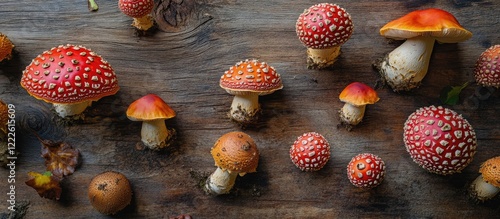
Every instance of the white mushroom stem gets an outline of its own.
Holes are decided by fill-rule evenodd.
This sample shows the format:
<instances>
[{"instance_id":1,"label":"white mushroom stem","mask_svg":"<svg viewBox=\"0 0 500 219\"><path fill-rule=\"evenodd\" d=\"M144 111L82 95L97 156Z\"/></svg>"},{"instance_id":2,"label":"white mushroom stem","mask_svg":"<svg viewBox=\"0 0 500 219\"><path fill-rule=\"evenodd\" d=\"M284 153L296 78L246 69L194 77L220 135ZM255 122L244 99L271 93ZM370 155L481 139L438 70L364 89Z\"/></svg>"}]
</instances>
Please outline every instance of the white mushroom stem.
<instances>
[{"instance_id":1,"label":"white mushroom stem","mask_svg":"<svg viewBox=\"0 0 500 219\"><path fill-rule=\"evenodd\" d=\"M315 64L322 67L325 67L333 65L337 58L340 54L340 46L336 46L332 47L323 49L318 49L308 48L307 51L308 58Z\"/></svg>"},{"instance_id":2,"label":"white mushroom stem","mask_svg":"<svg viewBox=\"0 0 500 219\"><path fill-rule=\"evenodd\" d=\"M219 167L218 166L214 173L211 174L207 181L205 186L207 191L211 194L215 195L226 194L231 190L239 173L237 172L232 172L225 170L224 170Z\"/></svg>"},{"instance_id":3,"label":"white mushroom stem","mask_svg":"<svg viewBox=\"0 0 500 219\"><path fill-rule=\"evenodd\" d=\"M166 146L166 140L170 138L169 137L170 134L165 124L164 119L158 119L154 120L144 121L142 122L141 135L141 139L144 144L149 148L153 150L158 150Z\"/></svg>"},{"instance_id":4,"label":"white mushroom stem","mask_svg":"<svg viewBox=\"0 0 500 219\"><path fill-rule=\"evenodd\" d=\"M92 101L87 101L83 102L74 104L66 104L54 103L53 105L55 110L59 116L63 118L69 116L77 115L83 113L87 107L91 105Z\"/></svg>"},{"instance_id":5,"label":"white mushroom stem","mask_svg":"<svg viewBox=\"0 0 500 219\"><path fill-rule=\"evenodd\" d=\"M407 90L420 86L420 83L425 76L428 70L429 63L435 40L433 37L418 36L413 38L407 39L404 43L388 54L380 64L380 73L384 80L392 87L394 91Z\"/></svg>"},{"instance_id":6,"label":"white mushroom stem","mask_svg":"<svg viewBox=\"0 0 500 219\"><path fill-rule=\"evenodd\" d=\"M360 123L362 120L364 116L366 105L363 105L357 106L346 102L340 111L340 118L342 122L348 124L352 125L356 125Z\"/></svg>"},{"instance_id":7,"label":"white mushroom stem","mask_svg":"<svg viewBox=\"0 0 500 219\"><path fill-rule=\"evenodd\" d=\"M481 201L489 200L490 199L494 197L500 192L500 188L494 186L488 183L483 179L482 175L480 175L472 182L471 186L472 192L472 196L477 199Z\"/></svg>"},{"instance_id":8,"label":"white mushroom stem","mask_svg":"<svg viewBox=\"0 0 500 219\"><path fill-rule=\"evenodd\" d=\"M259 110L259 105L258 100L259 96L258 93L254 93L248 92L247 93L239 94L235 95L233 99L230 111L230 117L236 121L241 122L245 122L251 120Z\"/></svg>"}]
</instances>

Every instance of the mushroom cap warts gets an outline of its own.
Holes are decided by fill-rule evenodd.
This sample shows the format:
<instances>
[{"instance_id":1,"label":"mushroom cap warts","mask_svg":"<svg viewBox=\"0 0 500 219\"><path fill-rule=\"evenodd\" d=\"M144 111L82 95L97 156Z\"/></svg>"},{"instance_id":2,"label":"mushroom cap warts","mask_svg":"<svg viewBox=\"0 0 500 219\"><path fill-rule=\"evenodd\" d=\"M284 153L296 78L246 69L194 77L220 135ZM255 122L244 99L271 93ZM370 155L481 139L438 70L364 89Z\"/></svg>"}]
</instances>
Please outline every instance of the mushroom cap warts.
<instances>
[{"instance_id":1,"label":"mushroom cap warts","mask_svg":"<svg viewBox=\"0 0 500 219\"><path fill-rule=\"evenodd\" d=\"M139 18L145 16L150 13L153 10L154 6L154 1L152 0L119 0L118 3L119 8L122 12L130 17L137 18Z\"/></svg>"},{"instance_id":2,"label":"mushroom cap warts","mask_svg":"<svg viewBox=\"0 0 500 219\"><path fill-rule=\"evenodd\" d=\"M247 60L238 62L223 74L220 79L220 86L232 95L244 94L249 92L252 93L257 93L260 95L267 95L283 88L281 77L276 71L275 68L264 62L260 62L257 60Z\"/></svg>"},{"instance_id":3,"label":"mushroom cap warts","mask_svg":"<svg viewBox=\"0 0 500 219\"><path fill-rule=\"evenodd\" d=\"M419 36L427 36L434 37L439 43L455 43L465 41L472 37L472 33L469 31L463 28L454 16L448 12L441 9L431 8L430 9L416 10L386 24L380 30L380 35L398 40L411 38Z\"/></svg>"},{"instance_id":4,"label":"mushroom cap warts","mask_svg":"<svg viewBox=\"0 0 500 219\"><path fill-rule=\"evenodd\" d=\"M419 109L410 115L404 125L404 142L407 150L414 161L425 169L433 173L444 175L452 174L459 172L472 162L473 157L476 152L477 145L475 132L467 120L453 110L442 107L428 106Z\"/></svg>"},{"instance_id":5,"label":"mushroom cap warts","mask_svg":"<svg viewBox=\"0 0 500 219\"><path fill-rule=\"evenodd\" d=\"M383 160L379 157L373 154L367 153L362 153L352 158L347 167L347 175L350 181L354 186L362 188L372 188L377 186L383 181L385 173L385 164Z\"/></svg>"},{"instance_id":6,"label":"mushroom cap warts","mask_svg":"<svg viewBox=\"0 0 500 219\"><path fill-rule=\"evenodd\" d=\"M117 78L110 64L92 51L82 46L77 46L68 44L56 47L44 52L33 59L23 72L20 84L32 96L50 103L70 104L91 101L96 101L103 97L115 94L119 89Z\"/></svg>"},{"instance_id":7,"label":"mushroom cap warts","mask_svg":"<svg viewBox=\"0 0 500 219\"><path fill-rule=\"evenodd\" d=\"M316 49L322 49L342 45L349 39L353 31L353 25L350 14L346 12L346 10L335 4L325 3L320 3L312 6L304 11L299 17L296 23L296 31L297 35L301 41L306 47Z\"/></svg>"},{"instance_id":8,"label":"mushroom cap warts","mask_svg":"<svg viewBox=\"0 0 500 219\"><path fill-rule=\"evenodd\" d=\"M377 92L374 89L367 85L359 82L353 82L344 88L344 90L340 93L339 98L342 102L344 102L357 106L365 105L369 104L373 104L379 101L380 97L379 99Z\"/></svg>"},{"instance_id":9,"label":"mushroom cap warts","mask_svg":"<svg viewBox=\"0 0 500 219\"><path fill-rule=\"evenodd\" d=\"M303 171L317 171L323 168L330 159L330 146L328 142L321 134L314 132L309 132L303 134L299 136L290 149L290 157L292 161L297 167Z\"/></svg>"},{"instance_id":10,"label":"mushroom cap warts","mask_svg":"<svg viewBox=\"0 0 500 219\"><path fill-rule=\"evenodd\" d=\"M175 117L176 115L175 111L166 103L158 96L154 94L148 94L136 100L130 104L126 112L128 118L133 121L144 121L160 119L167 119Z\"/></svg>"},{"instance_id":11,"label":"mushroom cap warts","mask_svg":"<svg viewBox=\"0 0 500 219\"><path fill-rule=\"evenodd\" d=\"M498 156L485 161L481 166L479 170L479 171L482 175L483 180L488 183L496 187L500 187L500 156Z\"/></svg>"},{"instance_id":12,"label":"mushroom cap warts","mask_svg":"<svg viewBox=\"0 0 500 219\"><path fill-rule=\"evenodd\" d=\"M4 60L9 60L12 56L12 51L15 46L13 44L8 38L7 36L1 33L0 34L0 62Z\"/></svg>"},{"instance_id":13,"label":"mushroom cap warts","mask_svg":"<svg viewBox=\"0 0 500 219\"><path fill-rule=\"evenodd\" d=\"M241 132L230 132L225 134L219 138L211 149L211 154L215 162L215 165L224 170L226 170L229 172L236 172L242 176L247 173L256 172L258 164L259 158L259 152L256 144L252 138L245 133Z\"/></svg>"},{"instance_id":14,"label":"mushroom cap warts","mask_svg":"<svg viewBox=\"0 0 500 219\"><path fill-rule=\"evenodd\" d=\"M484 51L480 56L476 63L474 73L476 81L479 84L486 87L491 87L500 88L500 45L494 45Z\"/></svg>"},{"instance_id":15,"label":"mushroom cap warts","mask_svg":"<svg viewBox=\"0 0 500 219\"><path fill-rule=\"evenodd\" d=\"M127 178L123 174L116 172L112 171L109 171L96 175L91 181L89 185L88 192L88 196L91 203L93 207L101 213L107 215L111 214L115 214L123 209L128 205L129 205L132 199L132 193L131 186Z\"/></svg>"}]
</instances>

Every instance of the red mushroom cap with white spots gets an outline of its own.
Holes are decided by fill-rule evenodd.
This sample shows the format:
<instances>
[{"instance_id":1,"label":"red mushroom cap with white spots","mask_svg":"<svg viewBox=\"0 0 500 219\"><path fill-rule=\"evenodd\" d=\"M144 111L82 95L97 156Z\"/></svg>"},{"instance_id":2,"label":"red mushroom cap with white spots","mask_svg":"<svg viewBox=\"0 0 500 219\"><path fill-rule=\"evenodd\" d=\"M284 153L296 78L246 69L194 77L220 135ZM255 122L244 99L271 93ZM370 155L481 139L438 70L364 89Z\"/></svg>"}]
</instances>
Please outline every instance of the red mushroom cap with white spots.
<instances>
[{"instance_id":1,"label":"red mushroom cap with white spots","mask_svg":"<svg viewBox=\"0 0 500 219\"><path fill-rule=\"evenodd\" d=\"M383 181L385 174L385 164L383 160L379 157L373 154L367 153L362 153L352 158L347 167L347 175L350 181L354 186L362 188L372 188L377 186Z\"/></svg>"},{"instance_id":2,"label":"red mushroom cap with white spots","mask_svg":"<svg viewBox=\"0 0 500 219\"><path fill-rule=\"evenodd\" d=\"M483 86L487 87L491 87L500 88L500 45L494 45L484 51L480 56L476 63L474 73L477 83Z\"/></svg>"},{"instance_id":3,"label":"red mushroom cap with white spots","mask_svg":"<svg viewBox=\"0 0 500 219\"><path fill-rule=\"evenodd\" d=\"M322 135L315 132L308 132L298 137L290 149L290 157L292 161L297 167L303 171L317 171L323 168L330 159L330 146L328 142Z\"/></svg>"},{"instance_id":4,"label":"red mushroom cap with white spots","mask_svg":"<svg viewBox=\"0 0 500 219\"><path fill-rule=\"evenodd\" d=\"M444 175L456 173L462 170L470 164L476 151L477 144L475 132L467 120L453 110L442 107L428 106L419 109L410 115L404 125L404 142L407 150L414 161L425 169L433 173Z\"/></svg>"},{"instance_id":5,"label":"red mushroom cap with white spots","mask_svg":"<svg viewBox=\"0 0 500 219\"><path fill-rule=\"evenodd\" d=\"M110 64L92 51L82 46L76 46L68 44L59 46L46 51L34 58L24 71L20 82L21 86L32 96L50 103L58 103L65 104L78 103L88 101L96 101L105 96L114 95L119 89L117 78Z\"/></svg>"},{"instance_id":6,"label":"red mushroom cap with white spots","mask_svg":"<svg viewBox=\"0 0 500 219\"><path fill-rule=\"evenodd\" d=\"M350 37L353 31L353 26L351 16L342 8L335 4L325 3L314 5L304 11L299 17L296 23L296 32L299 38L308 48L320 49L343 45Z\"/></svg>"},{"instance_id":7,"label":"red mushroom cap with white spots","mask_svg":"<svg viewBox=\"0 0 500 219\"><path fill-rule=\"evenodd\" d=\"M145 16L150 13L153 9L154 5L154 1L152 0L119 0L118 3L119 9L125 14L131 17L135 18L139 18Z\"/></svg>"},{"instance_id":8,"label":"red mushroom cap with white spots","mask_svg":"<svg viewBox=\"0 0 500 219\"><path fill-rule=\"evenodd\" d=\"M265 95L273 93L274 91L282 89L283 86L282 81L280 76L273 67L264 62L260 62L257 60L247 60L238 62L222 75L220 79L220 86L232 95L240 94L248 92L259 93L259 95Z\"/></svg>"}]
</instances>

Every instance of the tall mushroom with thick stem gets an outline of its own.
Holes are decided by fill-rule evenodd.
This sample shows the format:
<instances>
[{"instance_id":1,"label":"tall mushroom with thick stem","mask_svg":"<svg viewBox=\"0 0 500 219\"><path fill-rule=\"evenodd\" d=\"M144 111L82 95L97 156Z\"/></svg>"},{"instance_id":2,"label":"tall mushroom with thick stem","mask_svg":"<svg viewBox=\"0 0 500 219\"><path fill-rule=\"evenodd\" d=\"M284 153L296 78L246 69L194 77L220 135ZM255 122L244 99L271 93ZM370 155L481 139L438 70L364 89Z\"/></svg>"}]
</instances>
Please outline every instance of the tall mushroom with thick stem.
<instances>
[{"instance_id":1,"label":"tall mushroom with thick stem","mask_svg":"<svg viewBox=\"0 0 500 219\"><path fill-rule=\"evenodd\" d=\"M392 21L383 26L380 30L380 34L385 37L400 40L407 39L404 43L388 54L382 59L376 61L374 66L379 72L383 81L391 87L395 91L408 91L419 86L427 73L431 55L435 41L442 43L455 43L465 41L472 37L472 33L462 27L454 16L448 12L440 9L431 8L423 10L416 10L402 17Z\"/></svg>"},{"instance_id":2,"label":"tall mushroom with thick stem","mask_svg":"<svg viewBox=\"0 0 500 219\"><path fill-rule=\"evenodd\" d=\"M491 199L497 195L500 191L500 155L487 160L480 166L479 172L482 174L476 178L470 185L468 190L470 197L474 200L483 202Z\"/></svg>"},{"instance_id":3,"label":"tall mushroom with thick stem","mask_svg":"<svg viewBox=\"0 0 500 219\"><path fill-rule=\"evenodd\" d=\"M247 173L256 172L259 159L259 152L256 144L250 136L242 132L229 132L219 138L211 149L211 153L217 167L216 171L210 175L206 182L205 190L210 194L217 195L230 193L228 192L233 188L237 175L243 176Z\"/></svg>"},{"instance_id":4,"label":"tall mushroom with thick stem","mask_svg":"<svg viewBox=\"0 0 500 219\"><path fill-rule=\"evenodd\" d=\"M119 8L122 12L128 16L133 18L133 22L132 25L139 30L146 31L150 29L154 24L153 18L152 18L151 14L154 7L154 0L119 0L118 3Z\"/></svg>"},{"instance_id":5,"label":"tall mushroom with thick stem","mask_svg":"<svg viewBox=\"0 0 500 219\"><path fill-rule=\"evenodd\" d=\"M258 116L260 111L260 106L258 100L259 96L267 95L283 88L281 77L272 66L268 65L267 63L256 60L248 60L238 62L223 74L220 79L220 87L224 89L230 94L234 95L229 114L229 117L233 120L243 125L247 125L253 123L258 120Z\"/></svg>"},{"instance_id":6,"label":"tall mushroom with thick stem","mask_svg":"<svg viewBox=\"0 0 500 219\"><path fill-rule=\"evenodd\" d=\"M60 117L66 117L81 114L93 101L97 101L103 97L113 95L118 92L119 88L117 78L110 64L101 57L91 50L84 47L69 44L58 46L44 52L33 59L23 72L20 84L31 96L53 104L55 110Z\"/></svg>"},{"instance_id":7,"label":"tall mushroom with thick stem","mask_svg":"<svg viewBox=\"0 0 500 219\"><path fill-rule=\"evenodd\" d=\"M300 15L296 23L296 32L299 39L307 48L307 64L308 68L317 69L324 69L332 66L340 54L341 45L342 45L351 37L353 30L353 26L351 16L347 13L345 9L335 4L327 3L322 3L314 5L307 9Z\"/></svg>"},{"instance_id":8,"label":"tall mushroom with thick stem","mask_svg":"<svg viewBox=\"0 0 500 219\"><path fill-rule=\"evenodd\" d=\"M142 142L149 148L153 150L159 150L169 146L175 138L176 134L175 129L167 129L165 123L165 119L173 118L176 114L175 111L158 96L154 94L148 94L131 103L128 108L126 114L129 119L133 121L142 121L141 136Z\"/></svg>"},{"instance_id":9,"label":"tall mushroom with thick stem","mask_svg":"<svg viewBox=\"0 0 500 219\"><path fill-rule=\"evenodd\" d=\"M341 124L345 125L349 128L358 124L362 121L366 109L366 105L375 103L379 101L379 98L376 91L372 88L365 84L360 82L353 82L344 88L344 90L340 93L339 98L342 102L346 102L342 108L339 112Z\"/></svg>"}]
</instances>

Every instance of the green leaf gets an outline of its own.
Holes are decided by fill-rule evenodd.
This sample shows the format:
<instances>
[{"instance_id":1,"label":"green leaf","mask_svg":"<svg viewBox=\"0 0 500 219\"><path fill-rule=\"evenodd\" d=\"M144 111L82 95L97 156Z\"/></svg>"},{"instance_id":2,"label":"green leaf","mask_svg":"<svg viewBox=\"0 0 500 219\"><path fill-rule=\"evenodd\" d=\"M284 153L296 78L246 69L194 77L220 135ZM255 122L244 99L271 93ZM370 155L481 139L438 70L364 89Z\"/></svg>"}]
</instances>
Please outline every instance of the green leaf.
<instances>
[{"instance_id":1,"label":"green leaf","mask_svg":"<svg viewBox=\"0 0 500 219\"><path fill-rule=\"evenodd\" d=\"M469 82L467 82L460 86L447 86L442 89L440 95L440 99L443 104L454 105L455 105L458 103L460 94L463 89L468 86Z\"/></svg>"}]
</instances>

